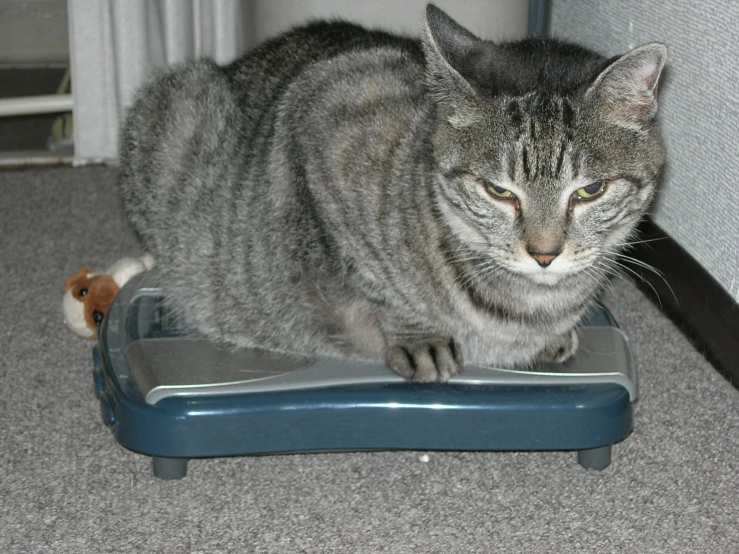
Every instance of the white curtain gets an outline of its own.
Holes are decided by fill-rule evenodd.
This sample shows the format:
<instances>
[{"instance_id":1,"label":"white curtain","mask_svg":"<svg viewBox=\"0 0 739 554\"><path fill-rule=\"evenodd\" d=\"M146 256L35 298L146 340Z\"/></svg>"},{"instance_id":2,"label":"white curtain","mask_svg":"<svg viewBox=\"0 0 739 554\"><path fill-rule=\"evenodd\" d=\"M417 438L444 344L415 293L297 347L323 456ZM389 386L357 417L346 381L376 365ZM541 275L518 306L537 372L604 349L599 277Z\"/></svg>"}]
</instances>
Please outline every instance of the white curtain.
<instances>
[{"instance_id":1,"label":"white curtain","mask_svg":"<svg viewBox=\"0 0 739 554\"><path fill-rule=\"evenodd\" d=\"M227 63L239 55L247 39L242 0L68 0L70 47L74 109L75 159L79 164L116 159L119 124L136 89L155 69L193 58L207 56L220 63Z\"/></svg>"}]
</instances>

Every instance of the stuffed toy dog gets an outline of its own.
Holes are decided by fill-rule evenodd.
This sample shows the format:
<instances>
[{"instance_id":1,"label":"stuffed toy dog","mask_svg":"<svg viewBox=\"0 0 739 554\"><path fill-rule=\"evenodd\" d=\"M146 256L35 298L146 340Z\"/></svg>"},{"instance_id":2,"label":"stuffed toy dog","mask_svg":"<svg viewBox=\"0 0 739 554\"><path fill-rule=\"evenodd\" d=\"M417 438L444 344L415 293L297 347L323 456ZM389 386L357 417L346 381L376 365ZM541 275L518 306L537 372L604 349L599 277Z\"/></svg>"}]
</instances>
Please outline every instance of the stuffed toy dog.
<instances>
[{"instance_id":1,"label":"stuffed toy dog","mask_svg":"<svg viewBox=\"0 0 739 554\"><path fill-rule=\"evenodd\" d=\"M98 274L88 267L82 268L69 278L64 285L63 310L65 321L74 332L83 337L93 339L97 337L98 330L109 307L121 287L131 278L135 275L151 269L155 263L152 256L146 255L140 258L123 258L114 263L105 274Z\"/></svg>"}]
</instances>

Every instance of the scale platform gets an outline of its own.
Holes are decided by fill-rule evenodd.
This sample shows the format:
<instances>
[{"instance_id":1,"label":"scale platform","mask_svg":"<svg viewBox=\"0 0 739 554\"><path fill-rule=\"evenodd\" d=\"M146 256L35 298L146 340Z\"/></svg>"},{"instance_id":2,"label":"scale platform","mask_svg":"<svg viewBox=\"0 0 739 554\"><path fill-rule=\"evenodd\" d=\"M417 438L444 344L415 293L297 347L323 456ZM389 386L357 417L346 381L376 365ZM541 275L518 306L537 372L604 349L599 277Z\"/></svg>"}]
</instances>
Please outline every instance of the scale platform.
<instances>
[{"instance_id":1,"label":"scale platform","mask_svg":"<svg viewBox=\"0 0 739 554\"><path fill-rule=\"evenodd\" d=\"M637 376L627 339L605 307L597 305L584 320L580 330L580 347L576 356L565 364L545 364L531 371L465 366L464 372L445 384L408 383L381 363L363 363L280 355L255 349L226 350L199 337L183 333L163 306L163 295L146 272L133 278L120 290L102 324L97 345L93 349L95 387L104 420L122 446L153 457L154 474L167 480L185 477L189 458L308 452L387 450L507 451L562 450L577 451L579 464L599 471L610 465L612 445L630 435L633 421L633 404L637 397Z\"/></svg>"}]
</instances>

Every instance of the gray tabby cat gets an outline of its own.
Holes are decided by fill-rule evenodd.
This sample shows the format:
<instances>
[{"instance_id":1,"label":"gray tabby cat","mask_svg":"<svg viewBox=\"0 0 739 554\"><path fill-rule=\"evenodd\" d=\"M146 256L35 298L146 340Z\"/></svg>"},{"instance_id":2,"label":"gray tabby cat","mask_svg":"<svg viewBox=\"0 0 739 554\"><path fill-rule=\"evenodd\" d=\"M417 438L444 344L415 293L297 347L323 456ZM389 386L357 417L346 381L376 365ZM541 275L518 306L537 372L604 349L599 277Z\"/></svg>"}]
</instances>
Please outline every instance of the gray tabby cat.
<instances>
[{"instance_id":1,"label":"gray tabby cat","mask_svg":"<svg viewBox=\"0 0 739 554\"><path fill-rule=\"evenodd\" d=\"M428 5L422 42L339 22L319 22L292 31L258 47L225 68L204 60L178 67L142 89L132 107L121 140L121 187L128 218L157 260L162 284L173 307L192 329L225 345L355 359L382 360L408 380L444 382L461 371L463 363L527 367L543 360L564 361L576 351L576 325L591 304L619 250L650 203L665 155L655 114L657 82L666 59L666 47L653 42L611 60L574 45L539 38L498 45L477 38L433 5Z\"/></svg>"}]
</instances>

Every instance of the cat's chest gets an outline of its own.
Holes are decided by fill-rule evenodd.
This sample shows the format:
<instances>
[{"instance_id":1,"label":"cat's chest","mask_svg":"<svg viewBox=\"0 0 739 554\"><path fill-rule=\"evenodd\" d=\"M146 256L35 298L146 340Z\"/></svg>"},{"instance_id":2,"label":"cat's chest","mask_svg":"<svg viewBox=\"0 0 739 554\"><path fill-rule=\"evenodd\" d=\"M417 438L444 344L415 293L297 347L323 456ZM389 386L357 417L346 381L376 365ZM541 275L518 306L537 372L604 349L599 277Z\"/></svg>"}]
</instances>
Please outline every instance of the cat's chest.
<instances>
[{"instance_id":1,"label":"cat's chest","mask_svg":"<svg viewBox=\"0 0 739 554\"><path fill-rule=\"evenodd\" d=\"M538 350L551 339L567 331L577 322L587 302L581 295L559 290L549 290L538 287L523 291L504 290L489 292L468 288L453 289L449 295L448 312L446 319L452 333L476 344L476 348L482 350L489 349L496 352L505 348L524 348L528 345Z\"/></svg>"}]
</instances>

